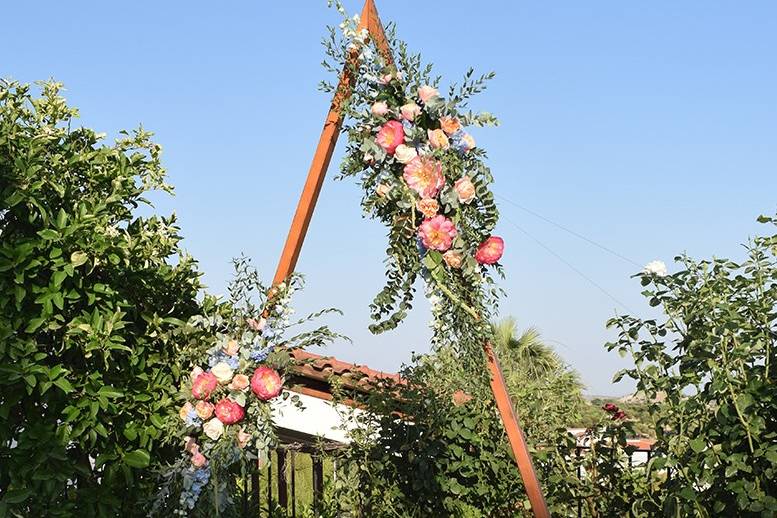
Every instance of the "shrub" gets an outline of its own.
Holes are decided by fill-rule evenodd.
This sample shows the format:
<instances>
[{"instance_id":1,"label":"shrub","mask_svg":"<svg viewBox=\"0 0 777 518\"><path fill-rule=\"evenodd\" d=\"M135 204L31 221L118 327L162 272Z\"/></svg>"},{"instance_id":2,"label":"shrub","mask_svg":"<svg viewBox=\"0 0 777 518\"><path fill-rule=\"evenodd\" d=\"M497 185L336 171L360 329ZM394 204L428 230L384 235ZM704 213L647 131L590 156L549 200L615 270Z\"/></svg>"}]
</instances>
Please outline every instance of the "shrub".
<instances>
[{"instance_id":1,"label":"shrub","mask_svg":"<svg viewBox=\"0 0 777 518\"><path fill-rule=\"evenodd\" d=\"M0 81L0 332L0 516L8 512L21 516L82 515L86 516L131 515L150 456L165 457L160 447L161 427L180 378L175 366L177 332L182 321L198 311L199 274L192 259L181 253L175 217L141 217L133 213L153 188L170 193L160 162L160 148L143 129L124 134L112 146L91 129L70 127L77 113L59 94L61 84L43 83L41 95L34 96L28 85Z\"/></svg>"}]
</instances>

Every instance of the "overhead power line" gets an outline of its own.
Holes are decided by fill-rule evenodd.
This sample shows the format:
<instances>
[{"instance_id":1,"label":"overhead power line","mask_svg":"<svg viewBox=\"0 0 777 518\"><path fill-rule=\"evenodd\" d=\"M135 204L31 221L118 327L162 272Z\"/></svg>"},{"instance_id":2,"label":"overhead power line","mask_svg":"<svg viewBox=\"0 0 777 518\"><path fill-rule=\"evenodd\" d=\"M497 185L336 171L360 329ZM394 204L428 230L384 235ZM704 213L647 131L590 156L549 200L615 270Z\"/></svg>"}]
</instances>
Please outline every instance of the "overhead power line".
<instances>
[{"instance_id":1,"label":"overhead power line","mask_svg":"<svg viewBox=\"0 0 777 518\"><path fill-rule=\"evenodd\" d=\"M531 215L548 223L584 241L640 269L643 267L641 265L620 253L587 237L556 222L501 195L495 194L496 197L526 212Z\"/></svg>"},{"instance_id":2,"label":"overhead power line","mask_svg":"<svg viewBox=\"0 0 777 518\"><path fill-rule=\"evenodd\" d=\"M502 216L502 219L513 225L517 229L568 267L578 275L592 285L617 304L624 308L628 312L633 314L634 312L630 309L627 306L598 283L584 273L563 257L519 225L507 217Z\"/></svg>"}]
</instances>

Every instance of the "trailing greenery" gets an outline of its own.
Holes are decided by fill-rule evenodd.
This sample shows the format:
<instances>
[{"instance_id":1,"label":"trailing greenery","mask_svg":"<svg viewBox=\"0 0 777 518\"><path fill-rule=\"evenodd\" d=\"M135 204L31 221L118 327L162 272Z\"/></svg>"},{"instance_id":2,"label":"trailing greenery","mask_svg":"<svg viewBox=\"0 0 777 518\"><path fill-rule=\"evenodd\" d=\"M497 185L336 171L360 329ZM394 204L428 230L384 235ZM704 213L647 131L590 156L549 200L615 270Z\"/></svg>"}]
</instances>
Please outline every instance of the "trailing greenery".
<instances>
[{"instance_id":1,"label":"trailing greenery","mask_svg":"<svg viewBox=\"0 0 777 518\"><path fill-rule=\"evenodd\" d=\"M426 65L388 30L387 39L396 62L381 53L364 29L358 28L358 17L348 18L338 1L337 7L344 16L341 35L333 28L324 43L326 52L325 69L339 75L343 69L350 80L342 90L324 81L322 89L335 93L345 121L343 128L349 139L339 178L356 178L365 191L361 202L365 214L382 222L387 227L386 284L371 305L373 332L378 333L395 328L412 308L416 280L423 277L434 318L433 346L456 346L476 370L483 364L481 347L490 334L489 322L500 292L492 280L491 269L502 274L498 261L502 254L503 240L491 235L499 216L489 185L494 179L485 162L486 154L463 129L468 125L496 125L496 120L491 114L466 111L468 98L482 91L493 74L475 77L470 69L461 85L451 85L446 100L437 89L439 78L432 78L432 65Z\"/></svg>"},{"instance_id":2,"label":"trailing greenery","mask_svg":"<svg viewBox=\"0 0 777 518\"><path fill-rule=\"evenodd\" d=\"M41 83L39 96L27 85L2 80L0 90L0 515L25 516L131 516L144 485L144 469L152 458L165 458L171 453L161 448L163 422L174 400L180 373L175 363L180 325L199 310L196 298L200 285L195 262L181 251L176 217L140 216L135 212L152 189L170 193L160 161L160 148L143 129L125 133L113 145L105 142L104 135L74 125L77 110L67 105L56 82Z\"/></svg>"}]
</instances>

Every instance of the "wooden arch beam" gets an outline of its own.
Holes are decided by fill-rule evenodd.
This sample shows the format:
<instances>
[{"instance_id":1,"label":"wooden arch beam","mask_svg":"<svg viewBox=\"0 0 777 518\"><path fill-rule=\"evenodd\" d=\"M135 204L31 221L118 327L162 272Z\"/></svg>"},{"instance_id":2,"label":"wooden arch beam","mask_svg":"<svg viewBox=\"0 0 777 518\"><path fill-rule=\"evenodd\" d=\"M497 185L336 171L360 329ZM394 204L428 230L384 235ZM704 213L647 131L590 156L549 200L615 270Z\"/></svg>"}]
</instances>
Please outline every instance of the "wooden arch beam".
<instances>
[{"instance_id":1,"label":"wooden arch beam","mask_svg":"<svg viewBox=\"0 0 777 518\"><path fill-rule=\"evenodd\" d=\"M275 274L273 284L281 283L294 271L321 189L343 122L341 105L351 94L355 79L347 63L342 73L321 134ZM486 342L483 347L490 374L490 383L505 430L529 499L535 518L550 518L549 513L524 435L514 410L497 357L490 344ZM393 64L393 59L386 35L373 0L365 0L358 29L366 29L381 54L388 63ZM349 59L356 60L355 51Z\"/></svg>"}]
</instances>

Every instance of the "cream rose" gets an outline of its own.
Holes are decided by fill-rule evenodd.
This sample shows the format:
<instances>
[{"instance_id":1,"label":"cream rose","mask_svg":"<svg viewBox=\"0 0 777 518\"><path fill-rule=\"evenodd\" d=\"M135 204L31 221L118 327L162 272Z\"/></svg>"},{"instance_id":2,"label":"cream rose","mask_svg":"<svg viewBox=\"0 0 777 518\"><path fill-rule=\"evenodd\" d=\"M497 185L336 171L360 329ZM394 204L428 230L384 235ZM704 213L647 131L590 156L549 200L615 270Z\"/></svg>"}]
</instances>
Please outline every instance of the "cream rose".
<instances>
[{"instance_id":1,"label":"cream rose","mask_svg":"<svg viewBox=\"0 0 777 518\"><path fill-rule=\"evenodd\" d=\"M233 375L233 369L226 362L222 361L217 363L211 370L211 372L217 379L221 384L228 383L232 379Z\"/></svg>"},{"instance_id":2,"label":"cream rose","mask_svg":"<svg viewBox=\"0 0 777 518\"><path fill-rule=\"evenodd\" d=\"M220 438L224 431L224 425L218 418L214 417L208 421L203 425L203 430L206 435L211 439L215 441Z\"/></svg>"},{"instance_id":3,"label":"cream rose","mask_svg":"<svg viewBox=\"0 0 777 518\"><path fill-rule=\"evenodd\" d=\"M396 147L394 155L397 160L398 161L403 164L407 164L414 158L418 155L417 150L413 147L402 144Z\"/></svg>"},{"instance_id":4,"label":"cream rose","mask_svg":"<svg viewBox=\"0 0 777 518\"><path fill-rule=\"evenodd\" d=\"M412 102L404 105L400 109L402 117L406 120L411 122L415 120L413 119L422 112L420 108L416 103Z\"/></svg>"}]
</instances>

